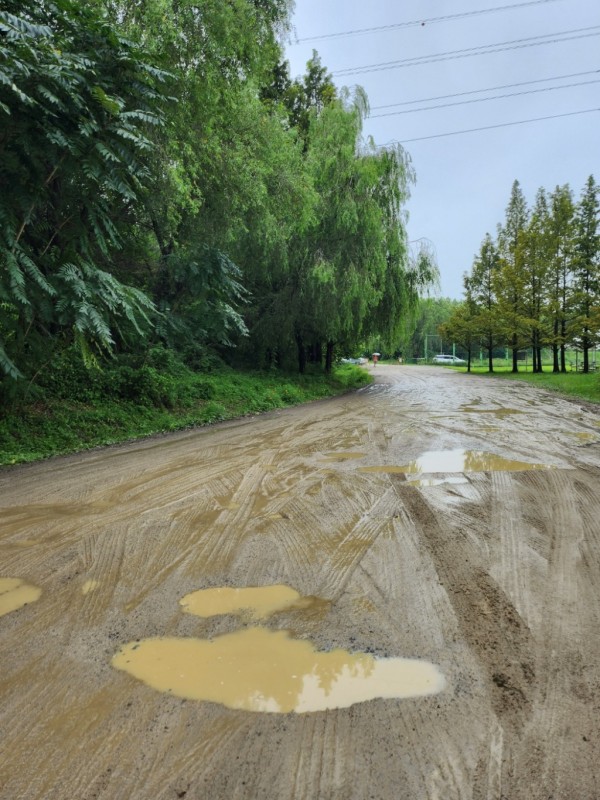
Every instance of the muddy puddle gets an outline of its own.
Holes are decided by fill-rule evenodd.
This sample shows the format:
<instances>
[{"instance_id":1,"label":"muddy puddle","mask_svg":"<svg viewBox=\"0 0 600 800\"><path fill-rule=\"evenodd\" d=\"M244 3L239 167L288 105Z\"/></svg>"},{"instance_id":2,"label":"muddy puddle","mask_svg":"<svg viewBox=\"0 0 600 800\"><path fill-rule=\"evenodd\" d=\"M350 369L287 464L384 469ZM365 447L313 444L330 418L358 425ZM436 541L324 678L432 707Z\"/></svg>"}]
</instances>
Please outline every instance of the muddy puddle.
<instances>
[{"instance_id":1,"label":"muddy puddle","mask_svg":"<svg viewBox=\"0 0 600 800\"><path fill-rule=\"evenodd\" d=\"M28 604L37 601L41 595L41 588L27 583L19 578L0 578L0 616L4 615L19 609Z\"/></svg>"},{"instance_id":2,"label":"muddy puddle","mask_svg":"<svg viewBox=\"0 0 600 800\"><path fill-rule=\"evenodd\" d=\"M304 713L344 707L378 698L406 698L436 694L444 688L445 680L436 666L428 662L400 658L378 659L366 653L351 653L341 649L320 653L309 641L292 639L287 631L272 631L262 627L251 627L210 640L187 638L153 638L124 645L113 657L112 664L153 688L182 698L220 703L230 708L256 712L281 713Z\"/></svg>"},{"instance_id":3,"label":"muddy puddle","mask_svg":"<svg viewBox=\"0 0 600 800\"><path fill-rule=\"evenodd\" d=\"M598 441L598 434L591 432L578 432L571 434L579 440L583 442L594 442Z\"/></svg>"},{"instance_id":4,"label":"muddy puddle","mask_svg":"<svg viewBox=\"0 0 600 800\"><path fill-rule=\"evenodd\" d=\"M502 471L521 471L545 469L551 469L551 465L525 462L505 458L496 454L483 451L476 451L461 449L451 450L427 451L414 460L405 465L399 466L378 466L360 467L358 471L364 473L388 473L419 474L447 472L452 473Z\"/></svg>"},{"instance_id":5,"label":"muddy puddle","mask_svg":"<svg viewBox=\"0 0 600 800\"><path fill-rule=\"evenodd\" d=\"M501 408L503 407L488 409L476 407L473 403L460 406L459 410L460 412L490 415L498 419L502 419L512 415L518 415L527 413L521 410L510 408Z\"/></svg>"},{"instance_id":6,"label":"muddy puddle","mask_svg":"<svg viewBox=\"0 0 600 800\"><path fill-rule=\"evenodd\" d=\"M368 454L360 451L341 451L337 452L333 451L324 454L324 458L320 459L323 462L331 462L364 458Z\"/></svg>"},{"instance_id":7,"label":"muddy puddle","mask_svg":"<svg viewBox=\"0 0 600 800\"><path fill-rule=\"evenodd\" d=\"M204 618L227 614L237 614L248 615L255 619L264 619L277 612L293 608L306 608L314 601L318 602L318 598L303 597L291 587L281 584L269 586L240 588L224 587L199 590L188 594L180 600L180 604L185 612Z\"/></svg>"}]
</instances>

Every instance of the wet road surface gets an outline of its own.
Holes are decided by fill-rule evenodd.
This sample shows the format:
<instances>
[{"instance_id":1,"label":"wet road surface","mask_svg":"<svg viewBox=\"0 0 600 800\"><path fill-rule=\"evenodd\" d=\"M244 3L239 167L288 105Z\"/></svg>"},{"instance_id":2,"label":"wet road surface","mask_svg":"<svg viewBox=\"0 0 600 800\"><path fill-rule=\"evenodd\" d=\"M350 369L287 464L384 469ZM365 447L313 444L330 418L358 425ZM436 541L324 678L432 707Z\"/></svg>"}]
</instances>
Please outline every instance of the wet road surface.
<instances>
[{"instance_id":1,"label":"wet road surface","mask_svg":"<svg viewBox=\"0 0 600 800\"><path fill-rule=\"evenodd\" d=\"M0 472L0 797L4 800L121 798L247 800L364 800L477 800L596 800L600 787L600 415L525 385L458 374L443 368L378 366L376 385L344 397L219 426ZM188 674L206 655L186 655L190 645L228 662L195 676ZM155 683L136 662L166 659L166 684ZM177 677L202 686L199 696L175 684ZM252 593L200 592L254 587ZM395 675L363 685L389 668Z\"/></svg>"}]
</instances>

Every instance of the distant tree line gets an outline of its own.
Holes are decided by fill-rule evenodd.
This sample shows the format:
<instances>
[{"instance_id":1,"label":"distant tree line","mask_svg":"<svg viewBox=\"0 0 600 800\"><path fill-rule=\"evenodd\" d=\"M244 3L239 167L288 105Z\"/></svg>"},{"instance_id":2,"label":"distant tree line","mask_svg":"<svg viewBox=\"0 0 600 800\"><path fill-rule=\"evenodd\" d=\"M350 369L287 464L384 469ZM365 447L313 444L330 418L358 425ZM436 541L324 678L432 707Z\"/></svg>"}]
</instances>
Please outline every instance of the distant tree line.
<instances>
[{"instance_id":1,"label":"distant tree line","mask_svg":"<svg viewBox=\"0 0 600 800\"><path fill-rule=\"evenodd\" d=\"M255 365L305 368L308 360L331 367L336 349L350 350L373 335L395 341L404 318L436 271L427 255L409 256L403 210L413 176L408 157L400 147L378 148L360 134L368 103L361 90L338 90L315 52L302 79L291 80L280 42L291 21L289 0L90 0L84 4L73 0L3 0L0 18L0 387L6 395L48 370L54 355L68 348L93 366L112 356L140 352L157 343L178 353L190 365L201 368L207 353Z\"/></svg>"},{"instance_id":2,"label":"distant tree line","mask_svg":"<svg viewBox=\"0 0 600 800\"><path fill-rule=\"evenodd\" d=\"M444 334L462 345L470 354L474 348L486 350L489 370L493 371L493 348L506 347L512 351L512 371L518 371L518 352L526 347L532 350L533 371L542 372L542 348L551 348L554 373L567 371L566 350L570 347L581 351L583 371L589 372L590 352L600 341L600 213L599 190L594 178L590 175L577 202L569 185L558 186L551 192L539 188L532 209L528 207L518 181L513 184L504 223L498 226L496 239L487 233L470 271L464 275L464 300L441 328Z\"/></svg>"}]
</instances>

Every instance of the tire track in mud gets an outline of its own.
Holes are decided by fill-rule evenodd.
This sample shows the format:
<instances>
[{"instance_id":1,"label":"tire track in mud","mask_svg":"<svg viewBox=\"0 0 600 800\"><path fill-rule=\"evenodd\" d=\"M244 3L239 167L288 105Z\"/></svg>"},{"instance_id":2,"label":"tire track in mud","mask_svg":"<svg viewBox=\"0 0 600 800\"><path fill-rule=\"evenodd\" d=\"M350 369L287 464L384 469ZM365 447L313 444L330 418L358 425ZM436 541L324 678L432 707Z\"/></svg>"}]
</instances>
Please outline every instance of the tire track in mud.
<instances>
[{"instance_id":1,"label":"tire track in mud","mask_svg":"<svg viewBox=\"0 0 600 800\"><path fill-rule=\"evenodd\" d=\"M456 530L443 527L423 496L418 492L402 486L395 475L389 477L398 488L399 494L433 559L439 579L447 592L449 600L454 608L461 632L478 659L486 678L492 706L504 726L517 732L522 730L531 711L531 690L535 675L533 661L534 644L528 627L502 589L480 565L477 555Z\"/></svg>"},{"instance_id":2,"label":"tire track in mud","mask_svg":"<svg viewBox=\"0 0 600 800\"><path fill-rule=\"evenodd\" d=\"M599 795L598 783L588 783L590 751L586 744L597 717L592 705L598 693L598 680L590 682L589 677L597 672L597 663L587 663L582 653L582 640L598 632L597 593L590 588L595 585L583 572L582 546L586 528L581 513L581 480L574 481L571 472L557 472L550 475L529 476L533 492L539 499L539 512L550 540L550 549L545 579L548 602L540 627L536 672L538 677L534 699L535 707L518 760L517 769L527 765L528 771L534 771L544 789L543 793L535 788L527 795L522 791L518 797L546 798L547 793L581 800ZM578 789L574 789L572 774L581 775ZM591 528L598 526L597 517ZM598 498L594 503L598 512Z\"/></svg>"}]
</instances>

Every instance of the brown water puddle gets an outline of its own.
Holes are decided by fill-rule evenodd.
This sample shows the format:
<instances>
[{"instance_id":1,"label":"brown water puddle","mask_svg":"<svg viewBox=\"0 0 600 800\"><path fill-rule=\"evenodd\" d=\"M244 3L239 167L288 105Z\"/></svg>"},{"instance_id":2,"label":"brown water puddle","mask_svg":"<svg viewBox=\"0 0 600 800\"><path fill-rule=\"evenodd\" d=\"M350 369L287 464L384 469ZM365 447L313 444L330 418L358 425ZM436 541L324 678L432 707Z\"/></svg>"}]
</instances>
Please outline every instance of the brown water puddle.
<instances>
[{"instance_id":1,"label":"brown water puddle","mask_svg":"<svg viewBox=\"0 0 600 800\"><path fill-rule=\"evenodd\" d=\"M336 452L335 451L324 454L324 458L320 459L323 462L333 462L341 460L348 460L364 458L367 454L364 452L356 451L348 452L350 451L340 452Z\"/></svg>"},{"instance_id":2,"label":"brown water puddle","mask_svg":"<svg viewBox=\"0 0 600 800\"><path fill-rule=\"evenodd\" d=\"M575 435L574 436L582 441L589 442L598 441L598 434L591 432L577 432L571 435Z\"/></svg>"},{"instance_id":3,"label":"brown water puddle","mask_svg":"<svg viewBox=\"0 0 600 800\"><path fill-rule=\"evenodd\" d=\"M375 466L358 468L360 472L369 473L393 473L414 474L448 472L452 473L457 472L516 471L547 469L553 468L548 465L511 460L495 454L482 451L473 451L461 449L442 451L429 451L424 453L415 460L403 466Z\"/></svg>"},{"instance_id":4,"label":"brown water puddle","mask_svg":"<svg viewBox=\"0 0 600 800\"><path fill-rule=\"evenodd\" d=\"M188 699L216 702L231 708L257 712L282 713L293 712L300 713L347 707L357 703L379 698L403 698L431 695L444 689L445 680L435 665L423 661L399 658L377 659L365 653L352 653L340 649L319 653L309 641L291 639L288 631L273 631L260 627L253 627L215 638L211 641L189 638L155 638L126 644L112 657L113 666L130 674L155 689Z\"/></svg>"},{"instance_id":5,"label":"brown water puddle","mask_svg":"<svg viewBox=\"0 0 600 800\"><path fill-rule=\"evenodd\" d=\"M7 614L39 599L42 591L39 587L29 584L19 578L0 578L0 616Z\"/></svg>"},{"instance_id":6,"label":"brown water puddle","mask_svg":"<svg viewBox=\"0 0 600 800\"><path fill-rule=\"evenodd\" d=\"M188 594L180 600L180 604L185 612L204 618L226 614L234 614L247 613L256 619L264 619L276 612L291 608L305 608L318 598L302 597L295 589L282 584L269 586L237 588L223 587L200 590Z\"/></svg>"},{"instance_id":7,"label":"brown water puddle","mask_svg":"<svg viewBox=\"0 0 600 800\"><path fill-rule=\"evenodd\" d=\"M462 405L458 411L469 413L486 414L491 415L499 419L512 415L516 415L526 413L523 411L510 408L486 409L476 408L472 405Z\"/></svg>"}]
</instances>

